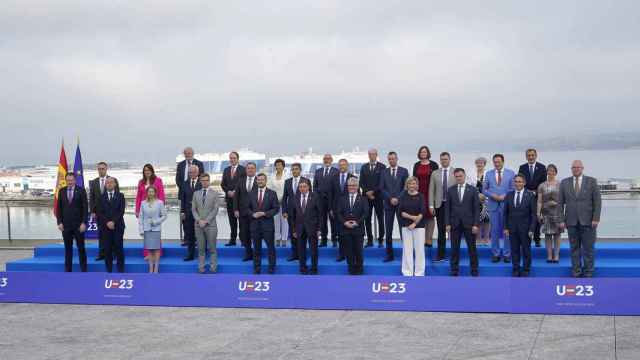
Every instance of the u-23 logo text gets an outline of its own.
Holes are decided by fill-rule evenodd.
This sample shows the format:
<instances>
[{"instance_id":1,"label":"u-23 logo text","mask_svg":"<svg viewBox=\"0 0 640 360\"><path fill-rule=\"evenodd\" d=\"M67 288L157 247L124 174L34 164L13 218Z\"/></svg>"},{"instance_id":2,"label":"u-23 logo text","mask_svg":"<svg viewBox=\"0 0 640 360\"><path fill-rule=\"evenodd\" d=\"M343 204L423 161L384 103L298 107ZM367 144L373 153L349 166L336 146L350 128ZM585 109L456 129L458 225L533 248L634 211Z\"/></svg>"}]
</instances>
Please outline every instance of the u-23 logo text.
<instances>
[{"instance_id":1,"label":"u-23 logo text","mask_svg":"<svg viewBox=\"0 0 640 360\"><path fill-rule=\"evenodd\" d=\"M595 293L595 289L593 285L556 285L556 293L558 296L569 297L592 297Z\"/></svg>"},{"instance_id":2,"label":"u-23 logo text","mask_svg":"<svg viewBox=\"0 0 640 360\"><path fill-rule=\"evenodd\" d=\"M128 279L122 279L118 280L105 280L105 284L104 285L105 289L113 289L130 290L134 288L134 280Z\"/></svg>"},{"instance_id":3,"label":"u-23 logo text","mask_svg":"<svg viewBox=\"0 0 640 360\"><path fill-rule=\"evenodd\" d=\"M238 290L244 292L266 292L270 291L270 281L239 281L238 286Z\"/></svg>"},{"instance_id":4,"label":"u-23 logo text","mask_svg":"<svg viewBox=\"0 0 640 360\"><path fill-rule=\"evenodd\" d=\"M375 293L398 294L404 294L407 290L406 283L402 282L372 282L372 292Z\"/></svg>"},{"instance_id":5,"label":"u-23 logo text","mask_svg":"<svg viewBox=\"0 0 640 360\"><path fill-rule=\"evenodd\" d=\"M8 286L9 284L9 279L6 277L2 277L4 278L0 278L0 288L4 288Z\"/></svg>"}]
</instances>

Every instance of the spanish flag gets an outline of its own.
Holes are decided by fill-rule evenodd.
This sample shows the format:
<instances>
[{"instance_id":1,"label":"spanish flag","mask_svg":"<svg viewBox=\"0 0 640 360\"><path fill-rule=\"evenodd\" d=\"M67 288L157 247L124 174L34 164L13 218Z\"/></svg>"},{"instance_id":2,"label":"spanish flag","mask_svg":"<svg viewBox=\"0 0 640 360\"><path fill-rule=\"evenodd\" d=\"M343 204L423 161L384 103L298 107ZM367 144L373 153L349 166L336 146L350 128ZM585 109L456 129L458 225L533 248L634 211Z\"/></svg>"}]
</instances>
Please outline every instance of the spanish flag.
<instances>
[{"instance_id":1,"label":"spanish flag","mask_svg":"<svg viewBox=\"0 0 640 360\"><path fill-rule=\"evenodd\" d=\"M58 216L58 194L61 188L66 187L66 180L65 178L67 174L68 166L64 146L64 140L62 143L58 167L56 186L54 196L54 215Z\"/></svg>"}]
</instances>

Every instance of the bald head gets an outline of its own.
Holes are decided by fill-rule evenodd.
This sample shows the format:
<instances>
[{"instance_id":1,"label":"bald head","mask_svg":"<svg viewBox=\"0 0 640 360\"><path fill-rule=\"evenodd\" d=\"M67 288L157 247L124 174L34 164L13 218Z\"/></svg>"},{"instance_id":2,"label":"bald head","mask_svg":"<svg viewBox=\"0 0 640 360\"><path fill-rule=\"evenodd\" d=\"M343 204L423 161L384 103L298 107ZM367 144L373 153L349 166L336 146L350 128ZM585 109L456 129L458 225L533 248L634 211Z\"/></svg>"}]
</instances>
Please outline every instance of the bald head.
<instances>
[{"instance_id":1,"label":"bald head","mask_svg":"<svg viewBox=\"0 0 640 360\"><path fill-rule=\"evenodd\" d=\"M578 177L582 175L583 174L584 166L581 160L575 160L572 162L571 169L573 176Z\"/></svg>"},{"instance_id":2,"label":"bald head","mask_svg":"<svg viewBox=\"0 0 640 360\"><path fill-rule=\"evenodd\" d=\"M189 168L189 177L192 179L197 179L199 175L199 170L198 166L194 165L191 165Z\"/></svg>"}]
</instances>

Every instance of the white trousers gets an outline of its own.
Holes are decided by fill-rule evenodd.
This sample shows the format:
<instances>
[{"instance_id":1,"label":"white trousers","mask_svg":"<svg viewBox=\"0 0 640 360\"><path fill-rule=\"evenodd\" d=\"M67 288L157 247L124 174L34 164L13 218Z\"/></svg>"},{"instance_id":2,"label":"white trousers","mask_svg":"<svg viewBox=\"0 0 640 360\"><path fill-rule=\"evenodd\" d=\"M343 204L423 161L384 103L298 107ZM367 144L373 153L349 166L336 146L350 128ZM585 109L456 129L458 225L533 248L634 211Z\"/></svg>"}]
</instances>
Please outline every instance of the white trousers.
<instances>
[{"instance_id":1,"label":"white trousers","mask_svg":"<svg viewBox=\"0 0 640 360\"><path fill-rule=\"evenodd\" d=\"M288 221L282 215L282 208L278 212L274 217L274 223L275 231L274 240L278 241L283 240L287 241L289 237L289 228Z\"/></svg>"},{"instance_id":2,"label":"white trousers","mask_svg":"<svg viewBox=\"0 0 640 360\"><path fill-rule=\"evenodd\" d=\"M410 229L407 227L401 227L403 248L402 261L402 274L405 276L425 276L425 254L424 250L425 228L418 228ZM415 254L415 262L414 259L414 252Z\"/></svg>"}]
</instances>

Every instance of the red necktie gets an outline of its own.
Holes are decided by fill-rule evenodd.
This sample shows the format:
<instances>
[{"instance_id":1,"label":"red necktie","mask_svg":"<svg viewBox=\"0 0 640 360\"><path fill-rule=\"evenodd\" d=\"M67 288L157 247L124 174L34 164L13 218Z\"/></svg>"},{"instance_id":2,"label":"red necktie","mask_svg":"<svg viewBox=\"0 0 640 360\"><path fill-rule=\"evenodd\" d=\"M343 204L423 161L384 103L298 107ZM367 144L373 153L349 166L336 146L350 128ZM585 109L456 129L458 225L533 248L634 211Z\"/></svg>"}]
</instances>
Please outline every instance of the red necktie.
<instances>
[{"instance_id":1,"label":"red necktie","mask_svg":"<svg viewBox=\"0 0 640 360\"><path fill-rule=\"evenodd\" d=\"M302 211L305 212L307 204L307 195L305 195L307 194L303 195L302 206Z\"/></svg>"},{"instance_id":2,"label":"red necktie","mask_svg":"<svg viewBox=\"0 0 640 360\"><path fill-rule=\"evenodd\" d=\"M231 171L231 178L234 178L235 176L236 171L235 167L232 166Z\"/></svg>"},{"instance_id":3,"label":"red necktie","mask_svg":"<svg viewBox=\"0 0 640 360\"><path fill-rule=\"evenodd\" d=\"M501 185L502 179L502 177L501 170L498 170L498 176L497 185Z\"/></svg>"},{"instance_id":4,"label":"red necktie","mask_svg":"<svg viewBox=\"0 0 640 360\"><path fill-rule=\"evenodd\" d=\"M261 210L262 209L263 203L263 190L261 190L259 191L258 206Z\"/></svg>"}]
</instances>

